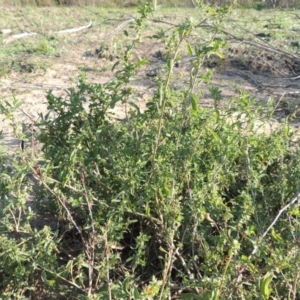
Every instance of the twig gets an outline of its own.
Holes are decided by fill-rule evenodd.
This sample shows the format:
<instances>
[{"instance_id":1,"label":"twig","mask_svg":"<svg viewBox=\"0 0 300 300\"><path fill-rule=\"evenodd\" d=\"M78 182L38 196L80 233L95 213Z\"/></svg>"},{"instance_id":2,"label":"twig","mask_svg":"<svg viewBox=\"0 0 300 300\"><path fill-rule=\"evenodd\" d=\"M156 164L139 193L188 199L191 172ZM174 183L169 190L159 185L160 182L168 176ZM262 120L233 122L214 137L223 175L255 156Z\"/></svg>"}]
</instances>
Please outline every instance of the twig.
<instances>
[{"instance_id":1,"label":"twig","mask_svg":"<svg viewBox=\"0 0 300 300\"><path fill-rule=\"evenodd\" d=\"M190 277L191 279L192 275L190 271L187 266L186 262L185 261L179 252L179 248L177 247L175 251L175 255L179 258L183 266L187 273ZM195 288L196 291L200 296L200 292L198 288L196 286Z\"/></svg>"},{"instance_id":2,"label":"twig","mask_svg":"<svg viewBox=\"0 0 300 300\"><path fill-rule=\"evenodd\" d=\"M284 97L286 93L285 91L281 96L279 100L278 100L276 105L275 105L274 109L275 111L278 107L280 103Z\"/></svg>"},{"instance_id":3,"label":"twig","mask_svg":"<svg viewBox=\"0 0 300 300\"><path fill-rule=\"evenodd\" d=\"M6 44L7 44L15 40L30 36L35 36L39 34L37 33L30 32L32 33L30 33L27 32L23 33L11 36L8 38L3 40L3 43Z\"/></svg>"},{"instance_id":4,"label":"twig","mask_svg":"<svg viewBox=\"0 0 300 300\"><path fill-rule=\"evenodd\" d=\"M299 200L300 194L299 192L296 197L289 203L281 209L273 221L264 233L261 238L262 241L268 233L275 224L281 215L282 213ZM257 246L252 252L249 257L250 260L256 253L258 249Z\"/></svg>"},{"instance_id":5,"label":"twig","mask_svg":"<svg viewBox=\"0 0 300 300\"><path fill-rule=\"evenodd\" d=\"M261 43L253 41L254 40L247 39L240 37L238 37L227 31L222 29L219 29L219 31L234 39L246 44L265 50L271 52L285 56L291 59L295 59L299 61L300 61L300 57L298 55L294 55L282 50L276 48L270 45L265 45ZM201 23L195 26L195 27L208 28L216 29L216 27L217 26L206 23L201 25L202 21Z\"/></svg>"},{"instance_id":6,"label":"twig","mask_svg":"<svg viewBox=\"0 0 300 300\"><path fill-rule=\"evenodd\" d=\"M13 35L3 40L3 43L7 44L15 40L23 38L30 36L34 36L38 35L38 33L32 32L26 32L24 33ZM80 31L86 29L90 28L92 25L92 21L90 21L87 25L79 27L68 29L66 29L54 32L52 33L55 34L72 33Z\"/></svg>"},{"instance_id":7,"label":"twig","mask_svg":"<svg viewBox=\"0 0 300 300\"><path fill-rule=\"evenodd\" d=\"M173 265L175 254L175 247L174 242L173 244L175 230L173 230L173 231L171 234L171 243L169 243L168 261L166 262L165 260L165 265L162 276L162 284L159 299L160 300L162 299L165 288L170 279L170 275L173 267Z\"/></svg>"},{"instance_id":8,"label":"twig","mask_svg":"<svg viewBox=\"0 0 300 300\"><path fill-rule=\"evenodd\" d=\"M207 20L206 18L199 23L194 27L199 28L205 28L218 29L218 31L223 33L228 36L242 43L246 44L262 49L266 51L271 52L285 56L291 59L295 59L299 61L300 61L300 57L298 55L294 55L287 52L274 47L273 46L269 44L265 45L261 43L257 42L254 41L250 39L246 39L242 37L239 37L225 30L217 28L215 25L212 25L206 22ZM163 23L172 26L177 27L180 25L162 20L154 19L150 21L152 21L158 23ZM292 79L296 79L300 77L300 75L298 76L292 78Z\"/></svg>"},{"instance_id":9,"label":"twig","mask_svg":"<svg viewBox=\"0 0 300 300\"><path fill-rule=\"evenodd\" d=\"M66 282L72 286L76 287L79 290L85 294L86 294L86 291L79 286L75 283L71 281L70 281L65 278L61 276L56 272L50 271L52 270L47 269L42 266L38 264L38 268L56 276L57 277Z\"/></svg>"},{"instance_id":10,"label":"twig","mask_svg":"<svg viewBox=\"0 0 300 300\"><path fill-rule=\"evenodd\" d=\"M109 270L109 248L110 250L107 238L107 231L106 231L104 236L105 246L106 260L107 264L106 269L106 277L108 288L108 290L109 300L113 300L112 299L111 284Z\"/></svg>"},{"instance_id":11,"label":"twig","mask_svg":"<svg viewBox=\"0 0 300 300\"><path fill-rule=\"evenodd\" d=\"M92 211L92 206L89 199L86 187L84 174L82 171L81 180L82 184L84 188L85 200L86 200L89 212L91 225L92 231L89 243L86 244L86 249L89 253L88 257L89 261L89 286L88 295L90 298L92 294L93 282L93 276L94 264L95 248L96 232L95 234L94 221Z\"/></svg>"},{"instance_id":12,"label":"twig","mask_svg":"<svg viewBox=\"0 0 300 300\"><path fill-rule=\"evenodd\" d=\"M119 24L116 28L117 31L121 30L123 28L128 24L135 21L134 17L133 19L132 17L131 19L123 21Z\"/></svg>"},{"instance_id":13,"label":"twig","mask_svg":"<svg viewBox=\"0 0 300 300\"><path fill-rule=\"evenodd\" d=\"M87 25L74 28L61 30L56 32L53 32L58 34L65 33L72 33L80 31L86 29L90 28L92 26L92 22L90 19L90 21Z\"/></svg>"}]
</instances>

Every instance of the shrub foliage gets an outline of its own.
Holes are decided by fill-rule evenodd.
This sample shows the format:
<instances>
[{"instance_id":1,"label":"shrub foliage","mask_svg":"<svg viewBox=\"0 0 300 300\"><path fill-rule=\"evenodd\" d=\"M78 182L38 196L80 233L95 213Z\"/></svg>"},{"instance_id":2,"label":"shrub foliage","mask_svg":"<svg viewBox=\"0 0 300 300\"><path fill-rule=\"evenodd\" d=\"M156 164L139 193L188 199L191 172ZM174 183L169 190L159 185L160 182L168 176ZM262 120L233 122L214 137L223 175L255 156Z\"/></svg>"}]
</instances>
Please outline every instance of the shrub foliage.
<instances>
[{"instance_id":1,"label":"shrub foliage","mask_svg":"<svg viewBox=\"0 0 300 300\"><path fill-rule=\"evenodd\" d=\"M197 28L197 23L187 20L168 33L160 32L151 37L165 43L166 71L156 79L154 93L143 113L134 103L135 91L129 82L148 62L144 59L134 60L131 55L143 36L142 29L152 8L147 5L139 9L140 15L136 20L137 37L123 54L120 64L115 66L115 78L105 84L89 84L82 75L76 88L70 88L65 98L57 97L50 91L47 95L49 114L40 117L38 140L43 146L37 158L22 152L22 159L0 153L0 207L0 283L1 299L38 299L38 294L62 299L259 299L282 299L288 295L290 300L299 298L299 210L297 206L284 207L297 195L300 182L300 158L289 125L285 123L268 132L261 129L272 109L261 107L245 93L240 93L229 104L221 106L221 92L209 83L211 73L202 69L203 62L213 54L222 57L223 41L215 38L222 21L223 10L213 11L210 22L216 25L211 40L199 46L190 44L190 36ZM171 88L176 76L173 69L183 55L189 55L191 67L187 87L181 90ZM201 93L198 89L198 82L206 82L214 101L212 109L199 106ZM34 225L35 213L42 219L49 213L57 222L56 228L45 226L38 228ZM12 113L19 103L10 104L4 101L1 105L1 112L11 119L17 135L17 126ZM110 109L120 102L128 106L125 119L116 120ZM33 209L27 202L32 196L39 207Z\"/></svg>"}]
</instances>

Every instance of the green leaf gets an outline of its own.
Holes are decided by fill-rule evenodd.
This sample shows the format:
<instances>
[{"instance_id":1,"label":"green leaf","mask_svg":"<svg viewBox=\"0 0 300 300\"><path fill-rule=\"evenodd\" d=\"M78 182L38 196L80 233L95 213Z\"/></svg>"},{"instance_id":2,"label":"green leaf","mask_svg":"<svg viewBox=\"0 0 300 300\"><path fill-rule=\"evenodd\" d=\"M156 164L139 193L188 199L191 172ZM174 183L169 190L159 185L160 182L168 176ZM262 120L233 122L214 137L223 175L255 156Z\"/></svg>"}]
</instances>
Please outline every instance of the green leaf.
<instances>
[{"instance_id":1,"label":"green leaf","mask_svg":"<svg viewBox=\"0 0 300 300\"><path fill-rule=\"evenodd\" d=\"M207 129L212 135L215 141L219 144L221 144L221 141L217 134L211 129L208 127L207 128Z\"/></svg>"},{"instance_id":2,"label":"green leaf","mask_svg":"<svg viewBox=\"0 0 300 300\"><path fill-rule=\"evenodd\" d=\"M172 68L174 64L174 60L173 59L169 59L167 62L168 69L171 69Z\"/></svg>"},{"instance_id":3,"label":"green leaf","mask_svg":"<svg viewBox=\"0 0 300 300\"><path fill-rule=\"evenodd\" d=\"M191 95L190 100L191 98L191 103L193 111L196 112L198 111L197 99L195 95Z\"/></svg>"},{"instance_id":4,"label":"green leaf","mask_svg":"<svg viewBox=\"0 0 300 300\"><path fill-rule=\"evenodd\" d=\"M218 288L217 288L213 290L211 295L210 300L218 300L219 298L218 293L219 295L218 290Z\"/></svg>"},{"instance_id":5,"label":"green leaf","mask_svg":"<svg viewBox=\"0 0 300 300\"><path fill-rule=\"evenodd\" d=\"M190 44L187 44L186 47L187 47L187 51L190 56L193 56L193 52L191 47Z\"/></svg>"},{"instance_id":6,"label":"green leaf","mask_svg":"<svg viewBox=\"0 0 300 300\"><path fill-rule=\"evenodd\" d=\"M261 279L260 286L260 292L264 299L269 299L270 295L272 291L272 290L269 286L274 276L275 275L271 272L267 272L263 278Z\"/></svg>"},{"instance_id":7,"label":"green leaf","mask_svg":"<svg viewBox=\"0 0 300 300\"><path fill-rule=\"evenodd\" d=\"M141 114L140 107L133 102L131 100L128 104L133 107L134 107L138 114L140 115Z\"/></svg>"},{"instance_id":8,"label":"green leaf","mask_svg":"<svg viewBox=\"0 0 300 300\"><path fill-rule=\"evenodd\" d=\"M225 58L223 54L222 53L218 51L214 51L214 54L218 56L219 58L224 59Z\"/></svg>"},{"instance_id":9,"label":"green leaf","mask_svg":"<svg viewBox=\"0 0 300 300\"><path fill-rule=\"evenodd\" d=\"M208 299L206 297L202 297L196 294L192 293L184 293L186 294L182 294L181 297L182 300L189 300L193 299L200 300L204 300Z\"/></svg>"},{"instance_id":10,"label":"green leaf","mask_svg":"<svg viewBox=\"0 0 300 300\"><path fill-rule=\"evenodd\" d=\"M169 253L160 246L159 249L161 251L167 254Z\"/></svg>"},{"instance_id":11,"label":"green leaf","mask_svg":"<svg viewBox=\"0 0 300 300\"><path fill-rule=\"evenodd\" d=\"M218 109L216 109L215 112L216 121L219 122L220 120L220 113Z\"/></svg>"},{"instance_id":12,"label":"green leaf","mask_svg":"<svg viewBox=\"0 0 300 300\"><path fill-rule=\"evenodd\" d=\"M134 298L135 299L141 299L141 296L137 288L135 287L133 288L134 292L133 290Z\"/></svg>"},{"instance_id":13,"label":"green leaf","mask_svg":"<svg viewBox=\"0 0 300 300\"><path fill-rule=\"evenodd\" d=\"M129 286L129 284L131 280L131 279L129 276L124 279L122 287L123 287L123 291L127 294L130 295Z\"/></svg>"},{"instance_id":14,"label":"green leaf","mask_svg":"<svg viewBox=\"0 0 300 300\"><path fill-rule=\"evenodd\" d=\"M14 110L15 110L21 106L24 102L24 101L16 99L14 95L13 97L14 101L13 102L14 106Z\"/></svg>"},{"instance_id":15,"label":"green leaf","mask_svg":"<svg viewBox=\"0 0 300 300\"><path fill-rule=\"evenodd\" d=\"M274 239L274 240L278 241L282 241L282 237L278 234L276 232L272 226L271 231L271 235Z\"/></svg>"},{"instance_id":16,"label":"green leaf","mask_svg":"<svg viewBox=\"0 0 300 300\"><path fill-rule=\"evenodd\" d=\"M290 131L290 129L289 125L285 125L285 136L287 136L288 138Z\"/></svg>"},{"instance_id":17,"label":"green leaf","mask_svg":"<svg viewBox=\"0 0 300 300\"><path fill-rule=\"evenodd\" d=\"M52 279L53 280L48 280L46 275L45 271L42 271L41 274L42 281L48 286L54 286L56 282L56 281Z\"/></svg>"},{"instance_id":18,"label":"green leaf","mask_svg":"<svg viewBox=\"0 0 300 300\"><path fill-rule=\"evenodd\" d=\"M113 71L114 71L116 67L120 64L120 61L118 61L113 65L112 70Z\"/></svg>"}]
</instances>

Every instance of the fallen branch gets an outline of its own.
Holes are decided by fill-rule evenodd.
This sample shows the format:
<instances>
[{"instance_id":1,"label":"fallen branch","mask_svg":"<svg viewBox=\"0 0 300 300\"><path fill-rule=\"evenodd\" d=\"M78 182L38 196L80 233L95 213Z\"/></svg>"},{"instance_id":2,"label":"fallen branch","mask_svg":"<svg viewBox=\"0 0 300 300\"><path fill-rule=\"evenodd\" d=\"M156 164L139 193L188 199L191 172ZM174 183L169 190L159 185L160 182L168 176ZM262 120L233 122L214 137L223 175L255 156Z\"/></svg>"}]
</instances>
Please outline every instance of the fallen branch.
<instances>
[{"instance_id":1,"label":"fallen branch","mask_svg":"<svg viewBox=\"0 0 300 300\"><path fill-rule=\"evenodd\" d=\"M72 33L80 31L86 29L90 28L92 25L92 21L90 21L87 25L75 28L68 29L57 31L59 32L55 32L58 34L65 33Z\"/></svg>"},{"instance_id":2,"label":"fallen branch","mask_svg":"<svg viewBox=\"0 0 300 300\"><path fill-rule=\"evenodd\" d=\"M5 35L11 34L12 30L10 29L2 29L1 31L0 29L0 34Z\"/></svg>"},{"instance_id":3,"label":"fallen branch","mask_svg":"<svg viewBox=\"0 0 300 300\"><path fill-rule=\"evenodd\" d=\"M37 33L30 33L24 32L26 33L23 33L11 36L3 41L6 45L7 44L15 40L23 38L29 36L34 36L39 34Z\"/></svg>"},{"instance_id":4,"label":"fallen branch","mask_svg":"<svg viewBox=\"0 0 300 300\"><path fill-rule=\"evenodd\" d=\"M225 30L218 28L214 25L212 25L206 22L207 19L204 19L194 27L199 28L207 28L216 29L231 38L245 44L270 52L276 53L294 60L300 61L300 57L297 55L292 54L274 47L268 44L264 44L259 42L254 41L254 40L236 36L229 32ZM154 19L150 21L152 21L156 23L161 23L172 26L177 27L180 25L176 24L170 22L157 19Z\"/></svg>"},{"instance_id":5,"label":"fallen branch","mask_svg":"<svg viewBox=\"0 0 300 300\"><path fill-rule=\"evenodd\" d=\"M87 25L74 28L61 30L59 31L54 32L51 34L57 34L72 33L84 30L90 28L92 25L92 21L90 21ZM38 33L30 32L31 33L26 32L25 33L17 34L18 35L13 35L2 41L6 44L13 42L15 40L23 38L30 36L34 36L38 35Z\"/></svg>"},{"instance_id":6,"label":"fallen branch","mask_svg":"<svg viewBox=\"0 0 300 300\"><path fill-rule=\"evenodd\" d=\"M263 44L250 39L246 39L241 37L238 37L226 31L221 29L220 31L230 37L245 44L247 44L261 49L267 51L282 55L291 59L295 59L299 61L300 61L300 57L297 55L292 54L274 47L268 44L268 45ZM202 24L196 27L214 28L215 30L215 27L216 26L205 23L207 24Z\"/></svg>"}]
</instances>

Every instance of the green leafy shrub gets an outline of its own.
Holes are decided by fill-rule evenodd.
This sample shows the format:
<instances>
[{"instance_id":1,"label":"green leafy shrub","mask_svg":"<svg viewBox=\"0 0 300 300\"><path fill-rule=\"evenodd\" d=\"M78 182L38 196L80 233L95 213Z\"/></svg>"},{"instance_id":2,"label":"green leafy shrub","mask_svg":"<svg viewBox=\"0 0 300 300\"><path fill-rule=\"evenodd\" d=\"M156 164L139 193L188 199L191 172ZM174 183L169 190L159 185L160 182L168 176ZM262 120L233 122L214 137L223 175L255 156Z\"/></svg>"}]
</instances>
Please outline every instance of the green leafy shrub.
<instances>
[{"instance_id":1,"label":"green leafy shrub","mask_svg":"<svg viewBox=\"0 0 300 300\"><path fill-rule=\"evenodd\" d=\"M204 108L198 105L201 93L196 91L198 81L206 81L209 86L210 73L200 68L212 53L222 57L223 41L215 38L200 46L194 46L189 43L190 34L199 27L189 19L168 35L161 33L154 36L166 43L166 72L156 80L156 90L144 113L132 102L135 91L129 84L130 78L146 64L146 59L133 60L131 56L132 48L127 49L122 58L122 63L113 80L105 84L89 84L82 75L76 88L69 88L67 98L55 97L50 91L47 95L49 114L41 116L39 141L43 144L41 161L27 160L11 178L19 178L20 196L15 196L18 206L3 209L1 226L7 230L1 235L0 254L4 259L0 262L1 290L9 296L16 292L21 299L21 290L33 297L34 283L38 279L44 290L70 298L77 293L76 299L164 299L179 297L183 299L243 299L268 298L281 299L289 294L292 299L297 299L299 287L298 277L299 209L292 206L284 208L298 194L300 167L298 153L288 124L278 125L274 131L268 132L260 128L265 110L246 94L241 93L225 107L220 105L221 94L217 87L209 87L215 104L213 108ZM9 235L16 230L9 225L21 206L25 211L26 180L18 174L26 174L30 168L40 184L38 197L44 213L48 211L57 218L60 227L53 233L48 226L39 231L31 227L30 222L21 219L26 237L10 239ZM173 68L180 58L183 43L187 44L191 65L189 84L184 90L172 90ZM130 107L124 120L115 120L111 110L119 101ZM136 23L139 41L143 23L152 9L146 5ZM212 21L217 35L224 10L213 14ZM5 194L15 195L12 186Z\"/></svg>"}]
</instances>

